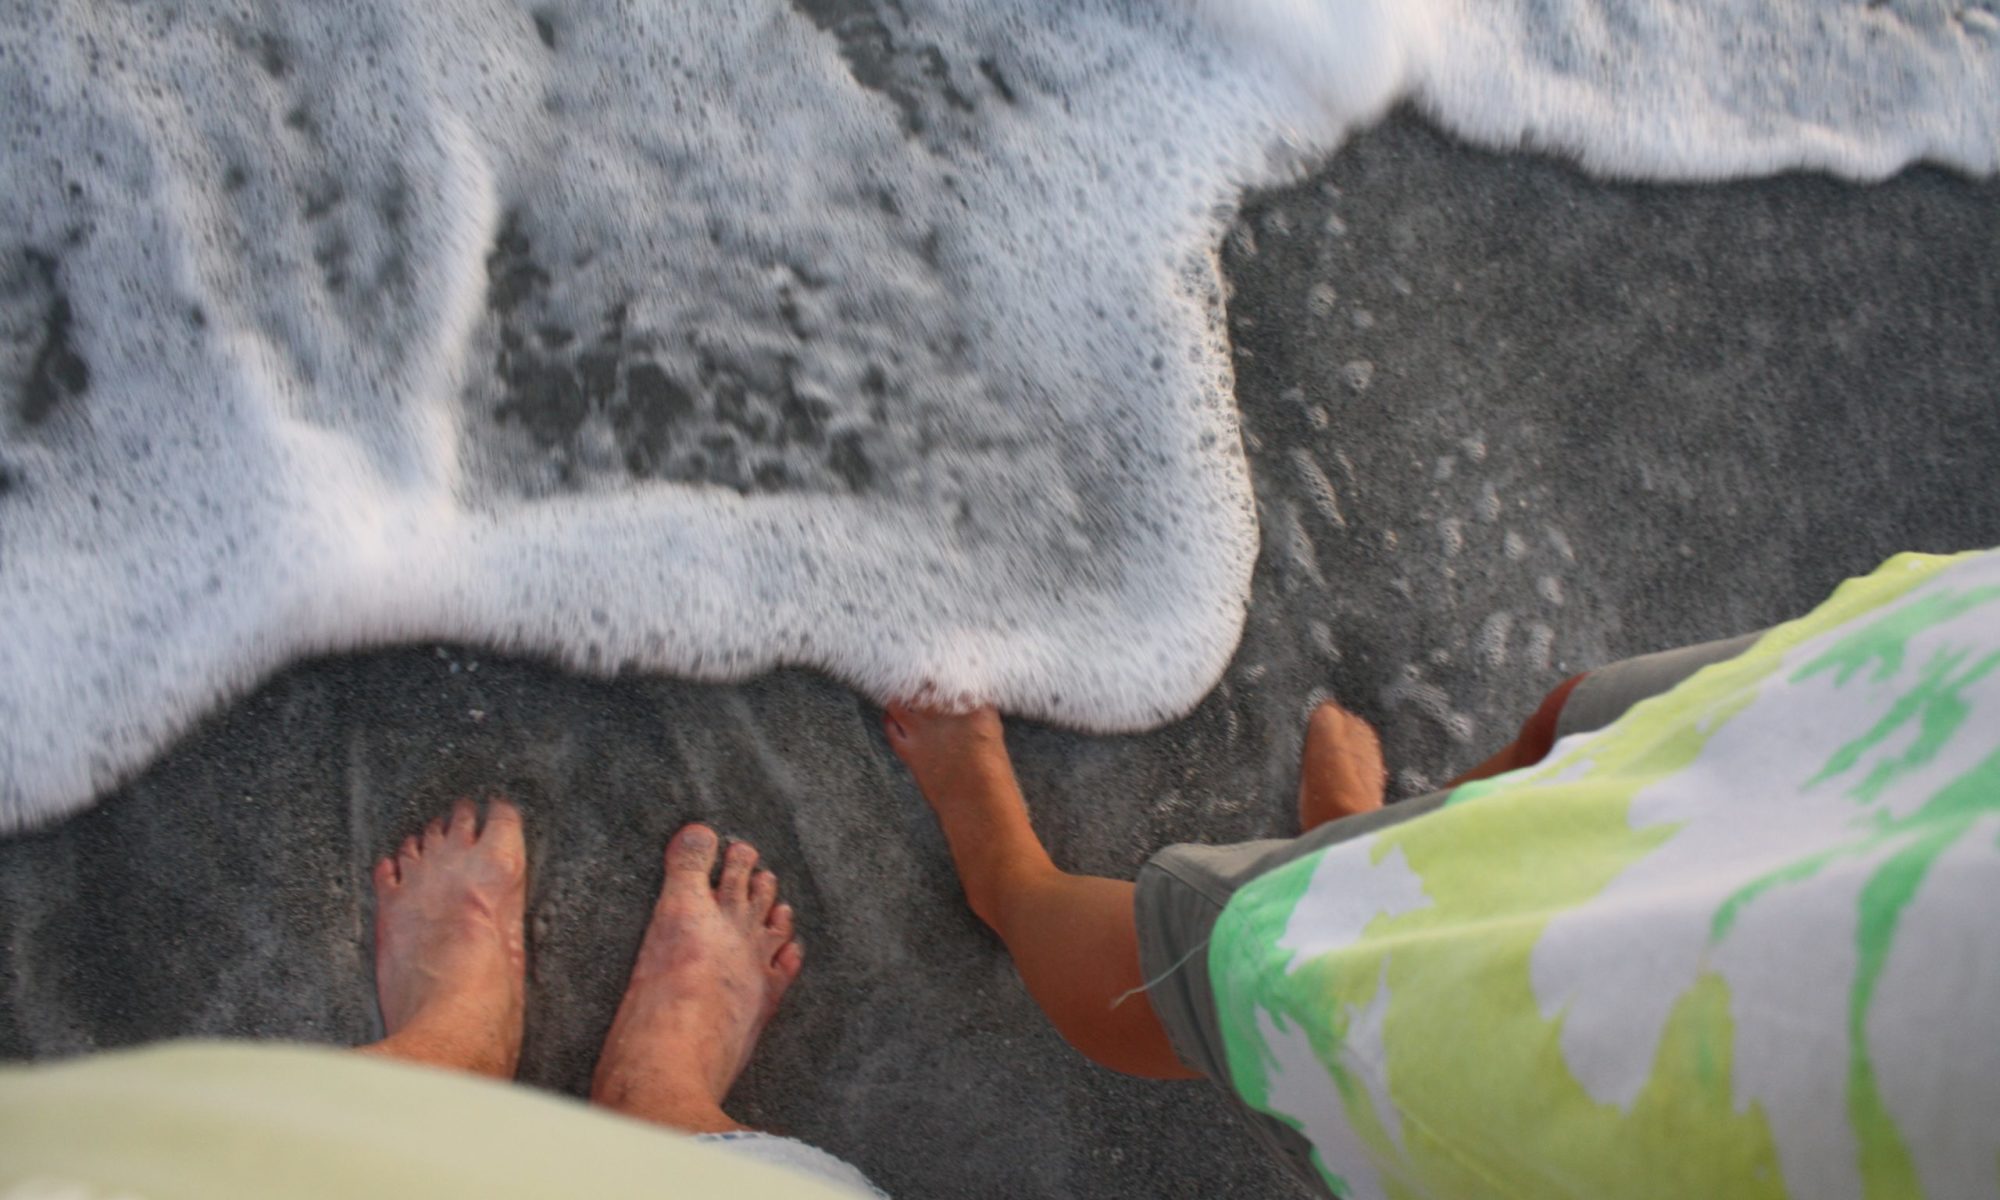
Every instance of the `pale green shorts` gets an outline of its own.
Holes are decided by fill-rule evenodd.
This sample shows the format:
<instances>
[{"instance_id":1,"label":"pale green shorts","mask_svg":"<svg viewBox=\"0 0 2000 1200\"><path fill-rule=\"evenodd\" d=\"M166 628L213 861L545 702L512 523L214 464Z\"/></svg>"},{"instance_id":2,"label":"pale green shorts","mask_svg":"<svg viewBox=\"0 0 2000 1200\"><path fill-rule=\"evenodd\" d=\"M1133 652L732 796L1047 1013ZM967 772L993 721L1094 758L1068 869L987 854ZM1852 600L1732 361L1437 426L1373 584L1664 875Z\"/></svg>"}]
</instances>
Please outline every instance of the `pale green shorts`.
<instances>
[{"instance_id":1,"label":"pale green shorts","mask_svg":"<svg viewBox=\"0 0 2000 1200\"><path fill-rule=\"evenodd\" d=\"M1164 847L1141 868L1136 884L1135 913L1146 993L1183 1064L1219 1084L1234 1100L1210 980L1206 951L1211 929L1238 888L1289 862L1331 845L1426 815L1444 804L1450 793L1441 790L1372 812L1330 822L1301 836L1220 846L1181 844ZM1761 633L1623 660L1590 673L1566 698L1556 726L1558 737L1590 732L1610 724L1636 703L1669 690L1705 666L1731 659L1748 650ZM1318 1193L1326 1190L1310 1160L1310 1146L1297 1130L1235 1101L1254 1133Z\"/></svg>"}]
</instances>

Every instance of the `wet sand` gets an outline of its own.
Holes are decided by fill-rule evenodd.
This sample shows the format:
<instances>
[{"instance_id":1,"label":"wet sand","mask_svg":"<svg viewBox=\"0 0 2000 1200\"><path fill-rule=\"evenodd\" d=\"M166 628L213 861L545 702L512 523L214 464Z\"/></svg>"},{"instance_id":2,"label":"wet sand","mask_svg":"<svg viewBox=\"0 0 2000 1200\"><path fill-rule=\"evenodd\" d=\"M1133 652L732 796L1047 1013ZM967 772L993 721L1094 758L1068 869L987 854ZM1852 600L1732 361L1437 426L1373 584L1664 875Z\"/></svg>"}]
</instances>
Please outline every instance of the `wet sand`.
<instances>
[{"instance_id":1,"label":"wet sand","mask_svg":"<svg viewBox=\"0 0 2000 1200\"><path fill-rule=\"evenodd\" d=\"M1608 185L1547 160L1470 151L1404 114L1355 140L1302 185L1253 198L1225 249L1244 432L1260 506L1264 543L1243 643L1223 684L1188 719L1146 736L1098 739L1020 724L1010 737L1039 826L1066 867L1127 877L1159 845L1288 833L1303 713L1321 691L1381 724L1398 796L1415 794L1484 757L1559 679L1609 658L1758 628L1806 610L1839 581L1902 549L1951 550L2000 543L2000 186L1921 169L1868 189L1808 176L1704 188ZM738 1092L736 1116L823 1144L901 1196L1234 1196L1291 1194L1208 1086L1132 1082L1088 1067L1043 1025L999 948L960 903L941 838L880 736L874 707L831 681L792 671L727 688L653 679L592 680L471 648L424 646L299 664L207 721L137 779L81 818L0 846L0 1058L45 1058L193 1033L351 1043L374 1036L366 865L458 794L504 788L525 807L533 862L527 1084L580 1094L641 933L667 835L695 817L757 842L798 906L811 960Z\"/></svg>"}]
</instances>

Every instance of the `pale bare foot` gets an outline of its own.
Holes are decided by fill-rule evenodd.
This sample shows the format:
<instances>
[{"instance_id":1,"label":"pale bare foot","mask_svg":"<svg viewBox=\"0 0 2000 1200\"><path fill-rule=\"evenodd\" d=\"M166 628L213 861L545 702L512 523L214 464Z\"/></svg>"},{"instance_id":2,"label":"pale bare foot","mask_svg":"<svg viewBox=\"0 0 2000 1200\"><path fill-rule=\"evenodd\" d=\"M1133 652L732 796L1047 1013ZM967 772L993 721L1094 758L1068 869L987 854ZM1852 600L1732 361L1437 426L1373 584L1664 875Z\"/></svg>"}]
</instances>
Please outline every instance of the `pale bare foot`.
<instances>
[{"instance_id":1,"label":"pale bare foot","mask_svg":"<svg viewBox=\"0 0 2000 1200\"><path fill-rule=\"evenodd\" d=\"M623 999L601 1053L592 1086L592 1102L689 1133L726 1132L744 1128L723 1114L721 1106L802 965L803 948L794 938L794 915L789 905L778 902L778 881L770 871L757 869L757 851L747 843L733 843L724 855L720 883L710 883L720 843L713 829L693 823L676 834L667 847L665 881Z\"/></svg>"},{"instance_id":2,"label":"pale bare foot","mask_svg":"<svg viewBox=\"0 0 2000 1200\"><path fill-rule=\"evenodd\" d=\"M1023 875L1057 871L1034 831L1006 747L998 710L988 707L963 714L942 713L892 703L885 712L884 725L890 746L911 773L940 822L970 906L990 927L1001 929L1006 915L1000 910L1005 898L1015 893Z\"/></svg>"},{"instance_id":3,"label":"pale bare foot","mask_svg":"<svg viewBox=\"0 0 2000 1200\"><path fill-rule=\"evenodd\" d=\"M375 866L377 986L387 1037L363 1051L510 1080L517 1067L523 1027L525 956L523 922L526 887L526 858L520 813L497 796L489 802L483 829L473 802L461 798L446 818L437 819Z\"/></svg>"},{"instance_id":4,"label":"pale bare foot","mask_svg":"<svg viewBox=\"0 0 2000 1200\"><path fill-rule=\"evenodd\" d=\"M1310 716L1303 750L1298 805L1302 833L1334 819L1382 808L1386 792L1387 772L1378 734L1368 723L1329 700L1321 704Z\"/></svg>"}]
</instances>

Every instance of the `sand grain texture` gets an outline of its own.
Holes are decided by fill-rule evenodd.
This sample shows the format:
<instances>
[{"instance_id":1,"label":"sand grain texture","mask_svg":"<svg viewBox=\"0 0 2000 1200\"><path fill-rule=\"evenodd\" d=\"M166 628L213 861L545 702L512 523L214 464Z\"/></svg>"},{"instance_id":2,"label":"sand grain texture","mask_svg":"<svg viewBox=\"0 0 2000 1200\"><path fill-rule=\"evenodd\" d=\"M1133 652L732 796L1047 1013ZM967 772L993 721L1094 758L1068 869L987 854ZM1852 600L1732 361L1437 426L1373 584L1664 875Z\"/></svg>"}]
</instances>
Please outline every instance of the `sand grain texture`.
<instances>
[{"instance_id":1,"label":"sand grain texture","mask_svg":"<svg viewBox=\"0 0 2000 1200\"><path fill-rule=\"evenodd\" d=\"M1315 695L1335 694L1382 727L1398 795L1418 793L1479 759L1563 676L1608 658L1756 628L1805 610L1840 580L1901 549L1950 550L2000 543L2000 346L2000 186L1923 168L1866 188L1811 175L1706 187L1604 184L1555 161L1467 149L1405 112L1362 134L1300 185L1252 197L1223 246L1236 381L1262 539L1244 638L1221 684L1188 719L1146 735L1102 738L1019 724L1010 737L1040 828L1066 867L1127 877L1160 844L1288 833L1302 717ZM192 1033L352 1044L374 1035L366 865L459 794L503 787L525 808L531 849L531 1002L524 1081L581 1093L659 880L659 847L689 818L756 841L798 907L809 964L738 1091L737 1116L821 1143L903 1196L1198 1197L1292 1194L1209 1088L1133 1082L1089 1068L1045 1027L1000 950L960 903L941 838L880 736L872 706L825 678L790 670L728 687L635 676L606 681L464 647L423 645L294 665L211 716L100 805L52 829L0 843L0 1058L46 1058ZM857 71L894 76L909 60L848 30ZM74 373L58 351L36 374L46 390L0 403L58 404ZM527 390L519 421L562 428L564 393Z\"/></svg>"}]
</instances>

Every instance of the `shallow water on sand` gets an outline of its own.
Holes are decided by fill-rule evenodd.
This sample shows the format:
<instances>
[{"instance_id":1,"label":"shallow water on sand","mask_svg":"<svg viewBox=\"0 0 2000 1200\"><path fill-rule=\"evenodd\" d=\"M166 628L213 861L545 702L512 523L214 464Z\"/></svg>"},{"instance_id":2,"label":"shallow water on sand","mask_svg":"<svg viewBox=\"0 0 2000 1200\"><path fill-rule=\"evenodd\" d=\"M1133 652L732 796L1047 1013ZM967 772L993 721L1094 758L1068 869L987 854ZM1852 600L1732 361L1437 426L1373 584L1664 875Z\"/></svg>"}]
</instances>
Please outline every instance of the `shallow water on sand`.
<instances>
[{"instance_id":1,"label":"shallow water on sand","mask_svg":"<svg viewBox=\"0 0 2000 1200\"><path fill-rule=\"evenodd\" d=\"M1290 180L1400 98L1478 142L1555 150L1607 175L1695 179L1805 167L1872 179L1922 157L1985 173L1997 152L1996 20L1981 6L1582 2L1560 6L1284 0L1139 8L1112 3L692 5L70 3L39 6L0 34L0 229L0 565L0 829L72 811L140 765L205 711L291 660L316 651L441 636L543 655L601 674L636 668L721 680L788 663L818 667L878 697L925 690L1097 730L1139 729L1187 711L1216 683L1241 635L1259 529L1240 433L1217 249L1245 188ZM1342 521L1339 457L1303 458L1308 507L1279 519ZM1333 313L1352 277L1329 266L1308 302ZM1344 387L1367 392L1377 367L1361 357L1337 365ZM1494 612L1482 654L1501 655L1513 618Z\"/></svg>"}]
</instances>

